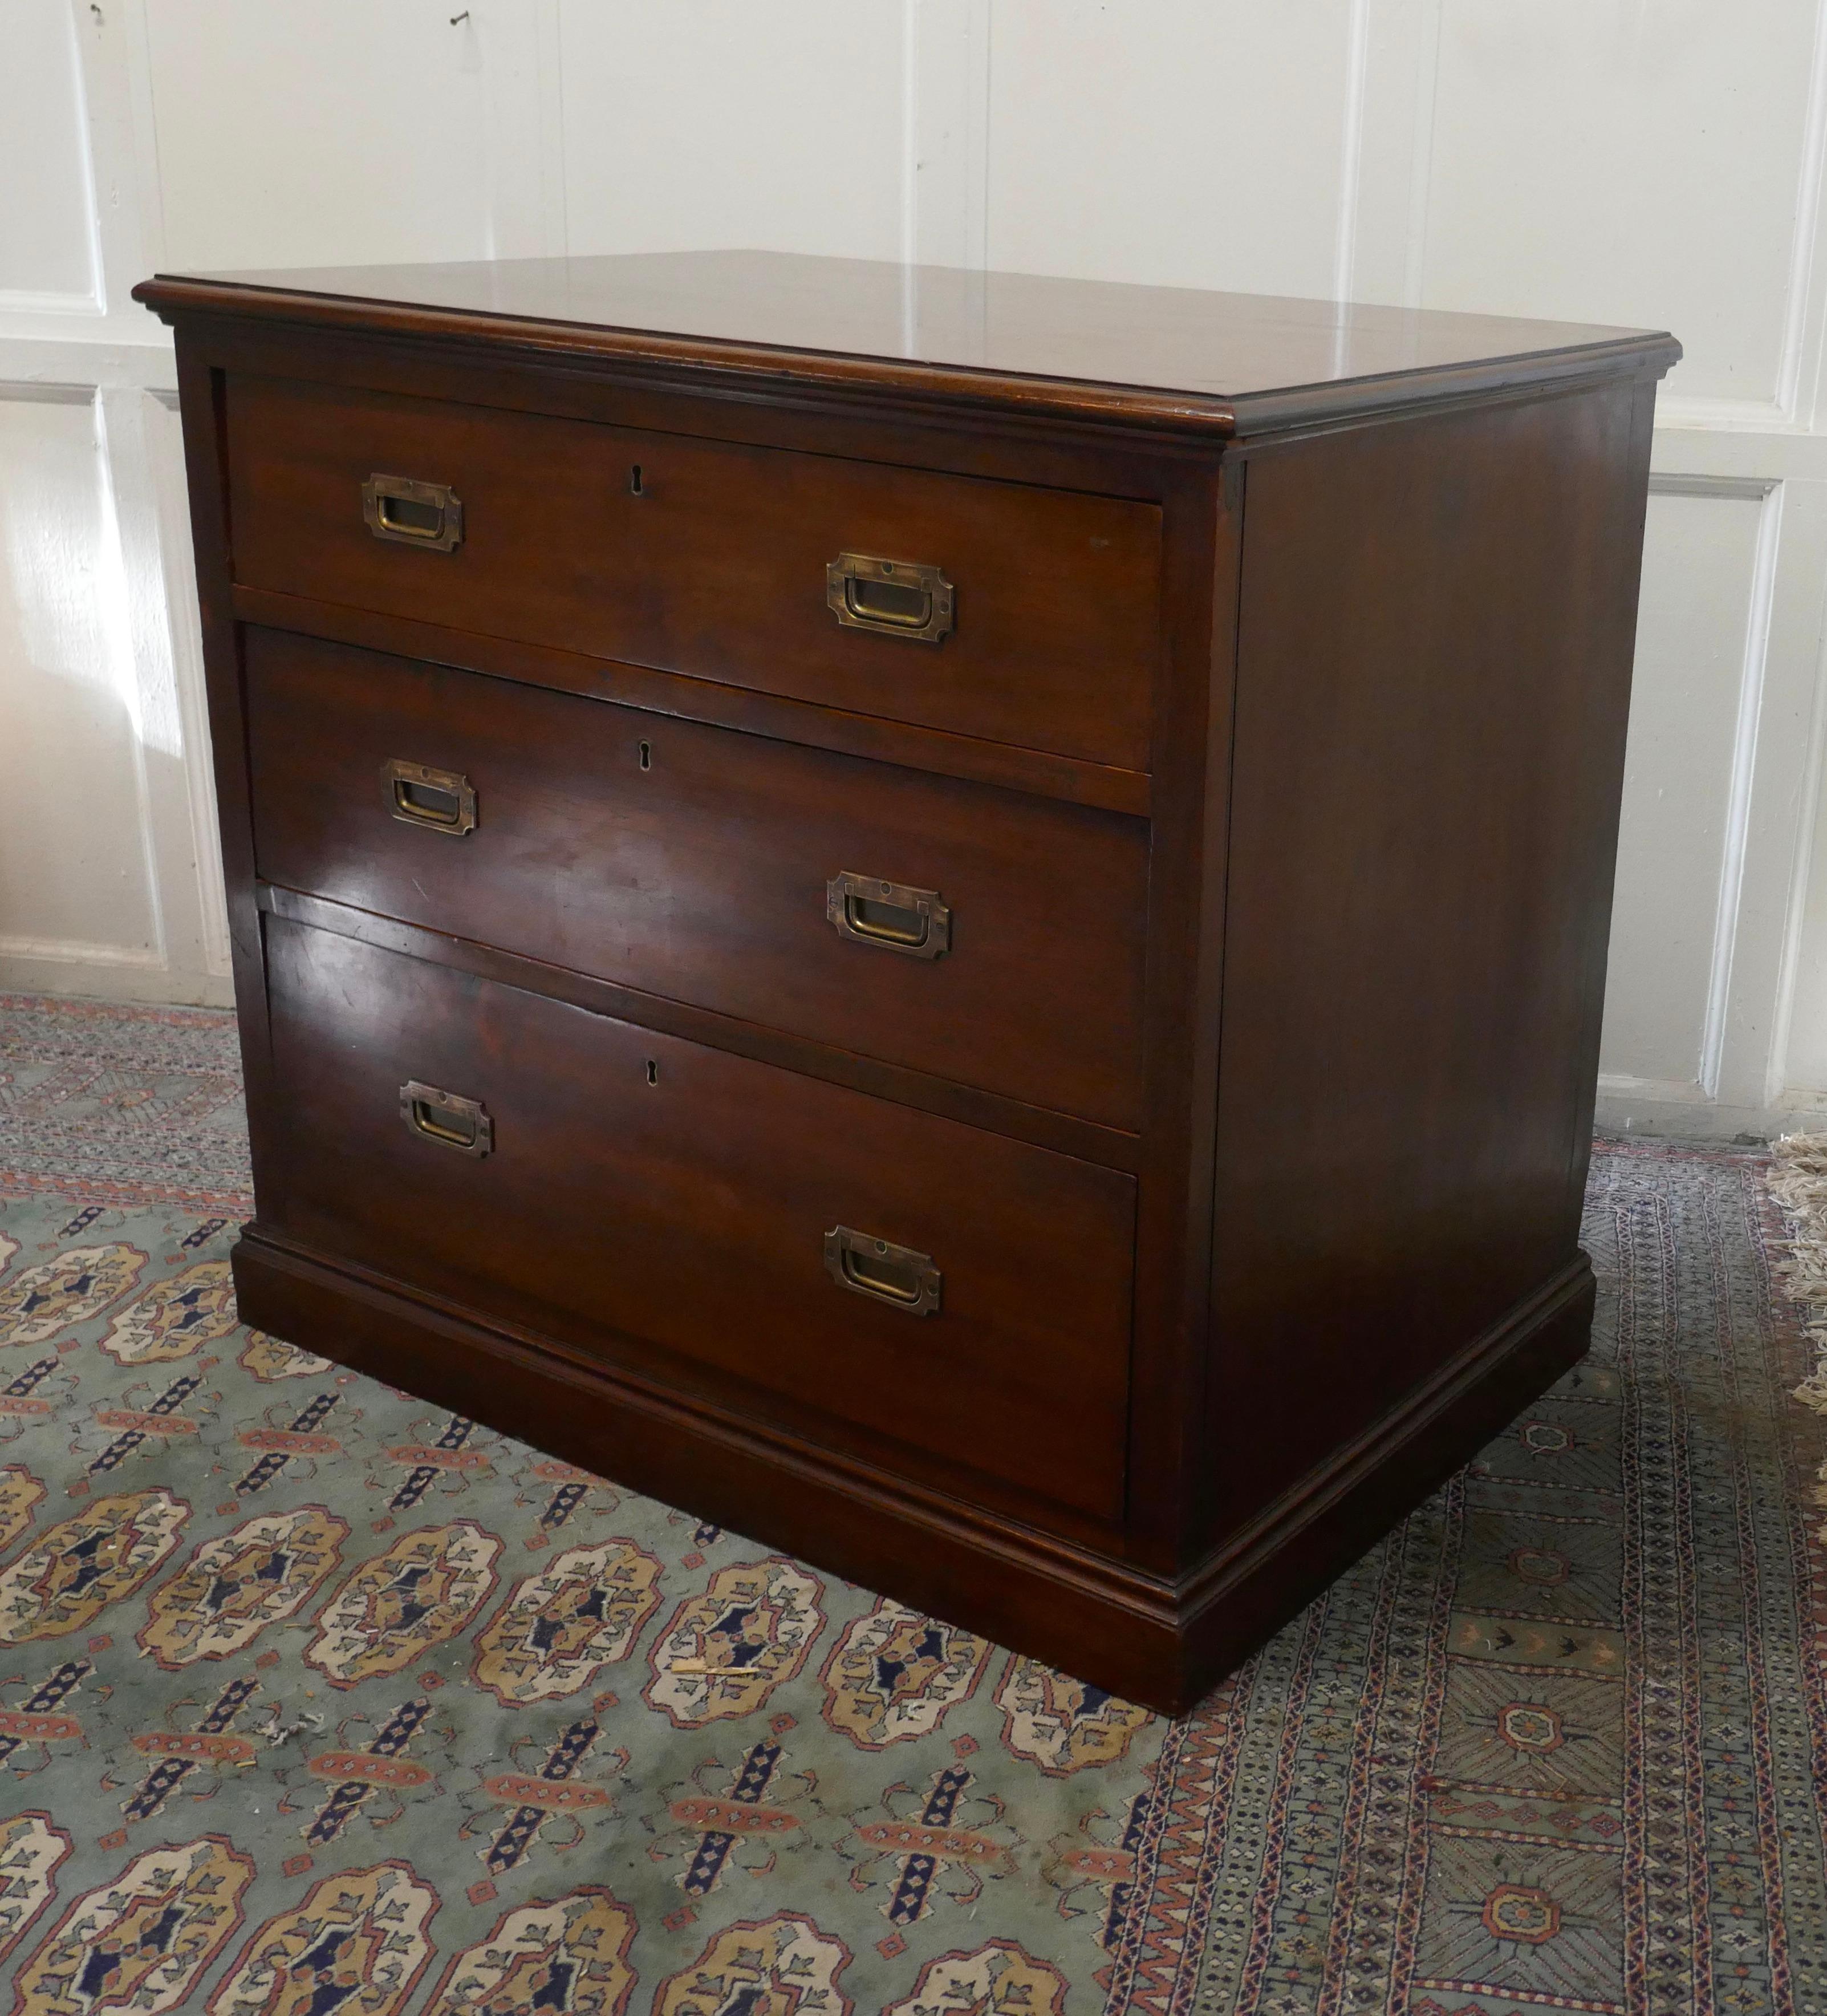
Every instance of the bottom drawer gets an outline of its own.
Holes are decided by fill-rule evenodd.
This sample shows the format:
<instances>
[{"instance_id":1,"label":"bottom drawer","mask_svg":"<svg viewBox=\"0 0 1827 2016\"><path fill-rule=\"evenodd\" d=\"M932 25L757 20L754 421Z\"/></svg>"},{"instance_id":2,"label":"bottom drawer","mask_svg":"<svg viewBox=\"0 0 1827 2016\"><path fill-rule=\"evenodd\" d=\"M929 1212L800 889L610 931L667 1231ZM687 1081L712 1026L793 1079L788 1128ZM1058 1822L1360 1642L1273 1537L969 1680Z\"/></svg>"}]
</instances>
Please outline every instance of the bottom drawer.
<instances>
[{"instance_id":1,"label":"bottom drawer","mask_svg":"<svg viewBox=\"0 0 1827 2016\"><path fill-rule=\"evenodd\" d=\"M498 1319L541 1331L817 1440L820 1416L865 1431L876 1459L914 1476L969 1469L1103 1518L1122 1510L1135 1190L1123 1174L329 933L267 920L275 1111L264 1115L255 1177L263 1224Z\"/></svg>"}]
</instances>

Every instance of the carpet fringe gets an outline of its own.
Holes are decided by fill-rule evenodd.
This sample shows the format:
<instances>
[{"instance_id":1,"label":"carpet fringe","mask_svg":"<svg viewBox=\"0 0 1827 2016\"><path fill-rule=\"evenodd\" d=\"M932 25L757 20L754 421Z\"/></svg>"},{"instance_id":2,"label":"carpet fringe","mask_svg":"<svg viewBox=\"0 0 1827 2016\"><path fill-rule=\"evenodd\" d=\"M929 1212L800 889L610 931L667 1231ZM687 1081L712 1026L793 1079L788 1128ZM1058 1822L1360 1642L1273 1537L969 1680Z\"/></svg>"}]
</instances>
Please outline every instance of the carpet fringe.
<instances>
[{"instance_id":1,"label":"carpet fringe","mask_svg":"<svg viewBox=\"0 0 1827 2016\"><path fill-rule=\"evenodd\" d=\"M1818 1354L1811 1371L1795 1391L1795 1397L1817 1411L1827 1414L1827 1133L1797 1133L1778 1138L1771 1146L1772 1165L1767 1186L1784 1215L1790 1233L1775 1265L1789 1296L1803 1311L1802 1328ZM1827 1504L1827 1466L1824 1466L1817 1497Z\"/></svg>"}]
</instances>

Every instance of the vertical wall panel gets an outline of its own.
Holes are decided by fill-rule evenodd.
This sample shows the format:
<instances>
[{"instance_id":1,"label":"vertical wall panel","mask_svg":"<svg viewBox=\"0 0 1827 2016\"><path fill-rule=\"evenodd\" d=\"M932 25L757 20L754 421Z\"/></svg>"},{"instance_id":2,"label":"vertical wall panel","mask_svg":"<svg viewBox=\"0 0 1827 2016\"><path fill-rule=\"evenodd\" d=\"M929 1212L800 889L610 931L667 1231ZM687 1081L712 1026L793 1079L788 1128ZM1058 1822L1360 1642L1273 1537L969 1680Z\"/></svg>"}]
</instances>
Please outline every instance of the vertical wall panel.
<instances>
[{"instance_id":1,"label":"vertical wall panel","mask_svg":"<svg viewBox=\"0 0 1827 2016\"><path fill-rule=\"evenodd\" d=\"M1812 841L1807 899L1797 956L1796 977L1796 1012L1793 1018L1786 1076L1791 1092L1813 1095L1807 1103L1827 1107L1827 817L1818 820Z\"/></svg>"},{"instance_id":2,"label":"vertical wall panel","mask_svg":"<svg viewBox=\"0 0 1827 2016\"><path fill-rule=\"evenodd\" d=\"M893 260L901 257L905 121L902 9L880 0L678 0L659 8L635 0L564 0L561 14L566 219L572 252L752 247Z\"/></svg>"},{"instance_id":3,"label":"vertical wall panel","mask_svg":"<svg viewBox=\"0 0 1827 2016\"><path fill-rule=\"evenodd\" d=\"M1309 0L1298 6L1261 7L1241 0L1159 0L1145 8L1060 0L1045 6L1005 5L995 9L991 57L988 163L988 263L1002 268L1308 297L1331 293L1341 201L1350 48L1349 0Z\"/></svg>"},{"instance_id":4,"label":"vertical wall panel","mask_svg":"<svg viewBox=\"0 0 1827 2016\"><path fill-rule=\"evenodd\" d=\"M7 293L92 297L96 287L90 239L87 143L76 48L68 0L6 0L0 44L0 308Z\"/></svg>"},{"instance_id":5,"label":"vertical wall panel","mask_svg":"<svg viewBox=\"0 0 1827 2016\"><path fill-rule=\"evenodd\" d=\"M175 398L135 392L134 398L144 459L142 480L149 494L133 501L133 527L123 527L124 545L145 571L143 621L159 633L143 646L143 661L169 697L171 724L164 801L155 804L168 956L206 999L230 999L231 951L216 808L200 617L197 605L180 418Z\"/></svg>"},{"instance_id":6,"label":"vertical wall panel","mask_svg":"<svg viewBox=\"0 0 1827 2016\"><path fill-rule=\"evenodd\" d=\"M143 801L138 730L125 652L122 591L90 404L0 398L0 952L81 959L90 948L131 963L156 963L160 957L155 905L142 836Z\"/></svg>"},{"instance_id":7,"label":"vertical wall panel","mask_svg":"<svg viewBox=\"0 0 1827 2016\"><path fill-rule=\"evenodd\" d=\"M1426 204L1423 301L1428 305L1674 329L1689 352L1669 385L1683 397L1775 401L1789 311L1792 250L1804 172L1817 10L1811 0L1660 0L1654 7L1606 0L1444 0Z\"/></svg>"},{"instance_id":8,"label":"vertical wall panel","mask_svg":"<svg viewBox=\"0 0 1827 2016\"><path fill-rule=\"evenodd\" d=\"M1698 1084L1712 985L1721 879L1725 865L1735 744L1753 603L1760 506L1739 499L1661 495L1650 499L1601 1067L1609 1073L1681 1085Z\"/></svg>"},{"instance_id":9,"label":"vertical wall panel","mask_svg":"<svg viewBox=\"0 0 1827 2016\"><path fill-rule=\"evenodd\" d=\"M489 247L489 136L484 113L480 21L451 22L462 10L451 0L313 0L309 6L246 5L232 0L145 0L168 262L202 270L487 257Z\"/></svg>"}]
</instances>

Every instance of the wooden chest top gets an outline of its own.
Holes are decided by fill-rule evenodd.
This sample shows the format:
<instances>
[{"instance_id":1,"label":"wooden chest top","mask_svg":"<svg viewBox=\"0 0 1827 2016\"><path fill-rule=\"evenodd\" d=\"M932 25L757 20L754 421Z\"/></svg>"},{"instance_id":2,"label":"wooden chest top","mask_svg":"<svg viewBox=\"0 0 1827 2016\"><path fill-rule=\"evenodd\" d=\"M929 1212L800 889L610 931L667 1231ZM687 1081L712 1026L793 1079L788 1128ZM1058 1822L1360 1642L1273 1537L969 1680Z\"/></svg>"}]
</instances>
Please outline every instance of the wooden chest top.
<instances>
[{"instance_id":1,"label":"wooden chest top","mask_svg":"<svg viewBox=\"0 0 1827 2016\"><path fill-rule=\"evenodd\" d=\"M295 324L474 337L527 350L912 393L962 405L1228 437L1430 398L1588 374L1610 362L1623 371L1667 366L1680 352L1671 338L1648 332L1459 313L747 250L724 250L160 276L135 291L153 308L276 317Z\"/></svg>"}]
</instances>

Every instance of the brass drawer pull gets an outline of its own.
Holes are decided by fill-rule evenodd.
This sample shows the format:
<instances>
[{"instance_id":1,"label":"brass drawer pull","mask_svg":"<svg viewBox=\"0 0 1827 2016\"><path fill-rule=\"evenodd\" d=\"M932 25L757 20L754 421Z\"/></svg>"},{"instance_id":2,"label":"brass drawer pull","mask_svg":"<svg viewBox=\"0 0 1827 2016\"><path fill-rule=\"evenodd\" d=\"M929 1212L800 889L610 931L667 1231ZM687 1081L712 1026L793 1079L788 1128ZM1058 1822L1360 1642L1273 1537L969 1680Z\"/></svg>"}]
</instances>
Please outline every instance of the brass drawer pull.
<instances>
[{"instance_id":1,"label":"brass drawer pull","mask_svg":"<svg viewBox=\"0 0 1827 2016\"><path fill-rule=\"evenodd\" d=\"M827 565L827 601L840 625L913 640L939 643L952 630L955 591L938 567L927 563L890 560L846 553Z\"/></svg>"},{"instance_id":2,"label":"brass drawer pull","mask_svg":"<svg viewBox=\"0 0 1827 2016\"><path fill-rule=\"evenodd\" d=\"M858 942L929 960L940 956L950 949L951 912L935 892L846 872L832 878L827 884L827 916L841 936Z\"/></svg>"},{"instance_id":3,"label":"brass drawer pull","mask_svg":"<svg viewBox=\"0 0 1827 2016\"><path fill-rule=\"evenodd\" d=\"M453 551L462 538L462 506L450 486L378 473L372 474L361 486L365 520L376 536L444 553Z\"/></svg>"},{"instance_id":4,"label":"brass drawer pull","mask_svg":"<svg viewBox=\"0 0 1827 2016\"><path fill-rule=\"evenodd\" d=\"M400 1088L401 1115L410 1131L423 1138L479 1159L492 1150L492 1121L480 1103L414 1080Z\"/></svg>"},{"instance_id":5,"label":"brass drawer pull","mask_svg":"<svg viewBox=\"0 0 1827 2016\"><path fill-rule=\"evenodd\" d=\"M477 826L477 795L466 776L394 758L382 765L382 777L391 815L407 823L436 832L461 837Z\"/></svg>"},{"instance_id":6,"label":"brass drawer pull","mask_svg":"<svg viewBox=\"0 0 1827 2016\"><path fill-rule=\"evenodd\" d=\"M824 1256L826 1269L840 1285L911 1314L925 1316L939 1312L943 1275L928 1255L839 1226L824 1235Z\"/></svg>"}]
</instances>

